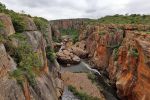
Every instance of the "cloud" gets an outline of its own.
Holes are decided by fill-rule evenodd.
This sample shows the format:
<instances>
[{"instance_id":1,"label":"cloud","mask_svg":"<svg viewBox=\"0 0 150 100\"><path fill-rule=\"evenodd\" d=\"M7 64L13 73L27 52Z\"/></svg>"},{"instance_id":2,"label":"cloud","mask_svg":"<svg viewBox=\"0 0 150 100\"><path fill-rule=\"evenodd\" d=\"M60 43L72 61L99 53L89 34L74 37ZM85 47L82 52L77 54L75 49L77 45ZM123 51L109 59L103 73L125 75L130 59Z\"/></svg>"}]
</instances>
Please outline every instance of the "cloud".
<instances>
[{"instance_id":1,"label":"cloud","mask_svg":"<svg viewBox=\"0 0 150 100\"><path fill-rule=\"evenodd\" d=\"M10 9L12 9L18 12L19 12L22 10L26 11L25 12L34 16L40 16L46 18L50 20L54 19L58 19L77 18L85 18L83 17L90 18L98 18L107 15L119 14L132 13L139 13L143 14L144 13L148 14L148 12L150 12L149 8L150 6L150 1L148 0L121 0L117 1L111 0L0 0L3 3Z\"/></svg>"}]
</instances>

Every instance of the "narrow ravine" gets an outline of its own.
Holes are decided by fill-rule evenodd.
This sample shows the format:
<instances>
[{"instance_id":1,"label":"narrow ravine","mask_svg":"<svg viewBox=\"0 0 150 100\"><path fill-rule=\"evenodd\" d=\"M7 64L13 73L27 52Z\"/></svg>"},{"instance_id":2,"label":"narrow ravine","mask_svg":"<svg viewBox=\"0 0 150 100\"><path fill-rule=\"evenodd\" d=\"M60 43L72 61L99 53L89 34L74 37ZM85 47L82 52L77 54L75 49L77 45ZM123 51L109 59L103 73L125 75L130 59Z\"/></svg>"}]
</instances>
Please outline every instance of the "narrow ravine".
<instances>
[{"instance_id":1,"label":"narrow ravine","mask_svg":"<svg viewBox=\"0 0 150 100\"><path fill-rule=\"evenodd\" d=\"M98 85L103 89L101 90L104 95L105 99L108 100L118 100L116 93L116 92L106 81L99 71L95 69L91 69L93 68L83 60L82 60L80 64L76 65L72 65L69 67L67 67L61 66L61 71L63 72L68 71L78 73L82 72L86 73L91 72L96 75L96 79L98 80L95 80L99 83ZM66 96L67 94L69 97L73 97L73 98L75 97L71 94L73 93L67 92L70 90L66 90L67 88L66 89L65 87L64 92L62 96L62 100L64 100L64 99ZM78 100L76 99L70 99L73 100Z\"/></svg>"}]
</instances>

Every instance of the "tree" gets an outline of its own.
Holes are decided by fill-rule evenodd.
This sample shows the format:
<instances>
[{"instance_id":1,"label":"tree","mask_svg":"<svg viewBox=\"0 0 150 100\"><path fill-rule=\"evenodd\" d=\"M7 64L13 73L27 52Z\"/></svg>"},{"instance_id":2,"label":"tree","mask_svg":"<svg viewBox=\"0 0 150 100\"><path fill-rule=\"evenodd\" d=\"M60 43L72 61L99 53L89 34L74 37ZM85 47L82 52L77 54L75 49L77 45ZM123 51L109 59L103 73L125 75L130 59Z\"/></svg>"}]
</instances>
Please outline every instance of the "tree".
<instances>
[{"instance_id":1,"label":"tree","mask_svg":"<svg viewBox=\"0 0 150 100\"><path fill-rule=\"evenodd\" d=\"M6 8L6 6L0 2L0 12L3 12Z\"/></svg>"}]
</instances>

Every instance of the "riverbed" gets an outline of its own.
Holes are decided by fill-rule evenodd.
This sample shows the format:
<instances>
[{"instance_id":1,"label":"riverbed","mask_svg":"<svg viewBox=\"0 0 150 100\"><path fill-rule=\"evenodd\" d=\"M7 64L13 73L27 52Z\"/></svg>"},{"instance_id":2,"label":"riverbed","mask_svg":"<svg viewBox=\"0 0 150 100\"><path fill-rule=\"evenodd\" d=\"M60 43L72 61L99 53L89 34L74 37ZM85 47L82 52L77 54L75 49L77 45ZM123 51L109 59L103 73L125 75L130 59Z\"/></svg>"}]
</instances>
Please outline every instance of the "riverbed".
<instances>
[{"instance_id":1,"label":"riverbed","mask_svg":"<svg viewBox=\"0 0 150 100\"><path fill-rule=\"evenodd\" d=\"M98 84L101 88L102 89L101 92L103 93L106 100L119 100L116 94L116 90L111 87L106 81L106 80L101 74L100 72L99 74L99 71L95 69L91 69L93 68L87 63L83 60L82 60L80 64L76 65L71 65L70 67L62 66L61 67L61 71L62 73L66 71L77 73L83 72L86 73L90 73L88 72L95 74L97 78L96 77L96 81L100 84ZM70 99L71 100L80 100L76 98L78 97L75 97L68 89L67 91L67 87L65 87L64 92L62 96L62 100L66 100L63 98L66 97L67 94L69 96L74 98L76 99ZM68 100L69 100L69 99L65 99Z\"/></svg>"}]
</instances>

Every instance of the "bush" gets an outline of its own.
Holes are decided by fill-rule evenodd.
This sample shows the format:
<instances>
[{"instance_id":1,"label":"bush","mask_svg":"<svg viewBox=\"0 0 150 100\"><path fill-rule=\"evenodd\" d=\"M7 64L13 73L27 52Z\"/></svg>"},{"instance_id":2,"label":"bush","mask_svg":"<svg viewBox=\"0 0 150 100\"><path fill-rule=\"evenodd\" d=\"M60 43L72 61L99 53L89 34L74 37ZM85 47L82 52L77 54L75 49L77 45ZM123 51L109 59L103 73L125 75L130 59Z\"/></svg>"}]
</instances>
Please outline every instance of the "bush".
<instances>
[{"instance_id":1,"label":"bush","mask_svg":"<svg viewBox=\"0 0 150 100\"><path fill-rule=\"evenodd\" d=\"M0 12L3 12L6 8L6 6L4 4L0 3Z\"/></svg>"},{"instance_id":2,"label":"bush","mask_svg":"<svg viewBox=\"0 0 150 100\"><path fill-rule=\"evenodd\" d=\"M99 32L100 37L101 36L106 34L104 33L106 32L103 31Z\"/></svg>"},{"instance_id":3,"label":"bush","mask_svg":"<svg viewBox=\"0 0 150 100\"><path fill-rule=\"evenodd\" d=\"M22 85L25 78L22 71L19 69L17 69L15 70L9 75L15 78L17 80L18 84Z\"/></svg>"},{"instance_id":4,"label":"bush","mask_svg":"<svg viewBox=\"0 0 150 100\"><path fill-rule=\"evenodd\" d=\"M38 30L42 32L44 37L48 43L48 26L49 22L45 19L41 17L34 17L33 20L34 18L34 22L36 25Z\"/></svg>"},{"instance_id":5,"label":"bush","mask_svg":"<svg viewBox=\"0 0 150 100\"><path fill-rule=\"evenodd\" d=\"M4 37L1 33L0 36L0 43L4 42Z\"/></svg>"},{"instance_id":6,"label":"bush","mask_svg":"<svg viewBox=\"0 0 150 100\"><path fill-rule=\"evenodd\" d=\"M118 59L118 49L120 48L115 48L113 51L114 62L115 61L119 60Z\"/></svg>"},{"instance_id":7,"label":"bush","mask_svg":"<svg viewBox=\"0 0 150 100\"><path fill-rule=\"evenodd\" d=\"M47 59L48 57L49 61L54 62L54 61L56 57L56 55L52 49L51 46L47 46L46 51Z\"/></svg>"},{"instance_id":8,"label":"bush","mask_svg":"<svg viewBox=\"0 0 150 100\"><path fill-rule=\"evenodd\" d=\"M62 35L62 36L67 35L71 36L72 39L74 43L78 41L78 37L79 35L77 30L73 28L70 28L66 29L60 29L60 31Z\"/></svg>"},{"instance_id":9,"label":"bush","mask_svg":"<svg viewBox=\"0 0 150 100\"><path fill-rule=\"evenodd\" d=\"M46 19L39 17L34 17L34 22L36 25L39 31L40 30L41 32L45 32L47 29L49 23Z\"/></svg>"},{"instance_id":10,"label":"bush","mask_svg":"<svg viewBox=\"0 0 150 100\"><path fill-rule=\"evenodd\" d=\"M12 22L16 32L23 32L25 29L25 22L23 20L23 16L25 15L18 13L17 13L12 10L10 10L6 9L6 6L4 4L0 3L0 12L3 13L10 15L10 16L12 20Z\"/></svg>"},{"instance_id":11,"label":"bush","mask_svg":"<svg viewBox=\"0 0 150 100\"><path fill-rule=\"evenodd\" d=\"M96 82L96 76L94 74L90 73L88 73L88 80L89 78L92 82L92 83Z\"/></svg>"},{"instance_id":12,"label":"bush","mask_svg":"<svg viewBox=\"0 0 150 100\"><path fill-rule=\"evenodd\" d=\"M11 16L13 25L15 29L15 31L20 33L24 31L25 31L25 22L22 20L24 20L22 15L19 14L14 12L10 12L9 15Z\"/></svg>"},{"instance_id":13,"label":"bush","mask_svg":"<svg viewBox=\"0 0 150 100\"><path fill-rule=\"evenodd\" d=\"M9 38L15 38L19 40L19 45L18 47L14 47L7 44L6 49L9 54L14 58L17 63L17 70L15 70L11 75L19 82L17 83L22 83L19 81L23 81L25 77L26 78L27 78L29 82L32 86L34 86L36 82L35 83L35 78L37 74L36 73L35 71L38 70L40 70L41 62L37 54L38 53L35 53L32 49L32 48L27 42L24 35L18 33L13 35ZM22 77L24 78L19 78Z\"/></svg>"},{"instance_id":14,"label":"bush","mask_svg":"<svg viewBox=\"0 0 150 100\"><path fill-rule=\"evenodd\" d=\"M99 100L99 98L87 95L86 93L78 92L75 87L74 88L71 84L70 86L69 84L68 89L69 90L76 96L81 100Z\"/></svg>"},{"instance_id":15,"label":"bush","mask_svg":"<svg viewBox=\"0 0 150 100\"><path fill-rule=\"evenodd\" d=\"M130 54L135 57L138 58L139 54L138 55L138 50L136 48L132 48L131 50L130 48Z\"/></svg>"},{"instance_id":16,"label":"bush","mask_svg":"<svg viewBox=\"0 0 150 100\"><path fill-rule=\"evenodd\" d=\"M3 23L4 22L0 21L0 29L4 27Z\"/></svg>"}]
</instances>

